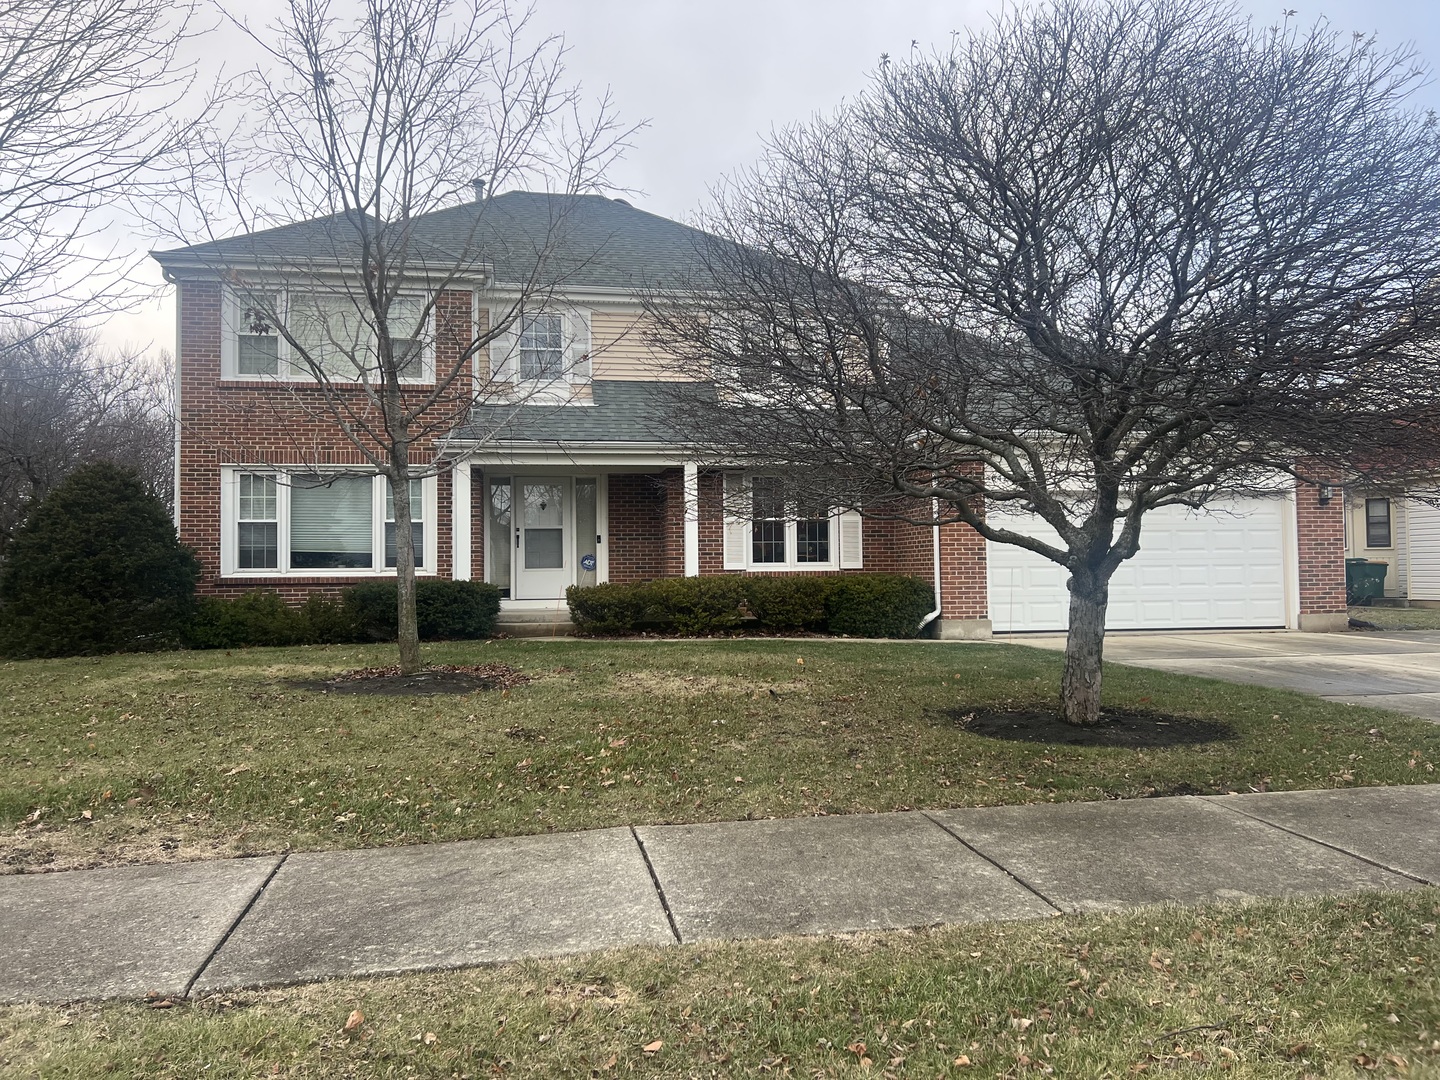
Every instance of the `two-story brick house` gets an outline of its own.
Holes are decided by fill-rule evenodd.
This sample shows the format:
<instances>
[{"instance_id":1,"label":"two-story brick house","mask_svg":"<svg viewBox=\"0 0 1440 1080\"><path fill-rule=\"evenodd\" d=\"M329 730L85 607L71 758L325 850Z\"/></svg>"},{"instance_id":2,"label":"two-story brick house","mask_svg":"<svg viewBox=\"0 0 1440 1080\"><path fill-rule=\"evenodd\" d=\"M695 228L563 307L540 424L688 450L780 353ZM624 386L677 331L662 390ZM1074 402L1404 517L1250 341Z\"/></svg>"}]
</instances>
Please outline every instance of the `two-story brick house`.
<instances>
[{"instance_id":1,"label":"two-story brick house","mask_svg":"<svg viewBox=\"0 0 1440 1080\"><path fill-rule=\"evenodd\" d=\"M766 475L703 467L663 415L678 371L648 344L640 292L683 276L701 236L688 227L599 195L566 199L566 267L545 289L545 302L471 361L481 383L519 388L536 372L564 382L562 395L490 393L453 429L428 435L414 448L414 464L443 466L416 483L412 526L421 575L490 581L501 588L507 612L562 610L568 585L697 574L880 571L912 574L937 582L939 634L946 637L984 637L994 630L1062 629L1066 618L1064 572L1027 551L988 543L966 525L922 526L839 511L799 510L771 496ZM393 572L395 526L385 485L326 414L304 370L288 362L284 336L246 319L237 273L263 276L267 264L313 263L326 242L324 223L312 223L154 254L177 289L177 521L182 539L200 554L206 592L221 594L266 587L293 598ZM1143 551L1116 575L1109 614L1113 628L1285 626L1326 630L1344 625L1343 508L1318 488L1237 502L1216 515L1161 511L1147 518ZM554 222L555 196L511 191L488 200L483 271L449 279L435 302L435 338L411 374L417 387L444 367L451 343L471 340L532 276L541 238ZM480 203L440 211L421 224L425 242L443 251L449 232L472 234Z\"/></svg>"}]
</instances>

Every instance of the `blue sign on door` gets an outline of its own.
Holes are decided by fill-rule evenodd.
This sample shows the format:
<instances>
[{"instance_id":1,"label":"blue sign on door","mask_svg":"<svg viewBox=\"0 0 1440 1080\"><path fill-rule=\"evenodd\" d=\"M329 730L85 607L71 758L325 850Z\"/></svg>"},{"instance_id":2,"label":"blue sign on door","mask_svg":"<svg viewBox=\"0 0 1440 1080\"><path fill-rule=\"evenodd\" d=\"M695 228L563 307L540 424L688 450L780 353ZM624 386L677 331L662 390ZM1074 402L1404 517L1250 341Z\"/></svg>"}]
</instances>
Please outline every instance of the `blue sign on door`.
<instances>
[{"instance_id":1,"label":"blue sign on door","mask_svg":"<svg viewBox=\"0 0 1440 1080\"><path fill-rule=\"evenodd\" d=\"M587 554L581 557L580 563L581 569L587 572L593 572L596 568L596 557L592 554Z\"/></svg>"}]
</instances>

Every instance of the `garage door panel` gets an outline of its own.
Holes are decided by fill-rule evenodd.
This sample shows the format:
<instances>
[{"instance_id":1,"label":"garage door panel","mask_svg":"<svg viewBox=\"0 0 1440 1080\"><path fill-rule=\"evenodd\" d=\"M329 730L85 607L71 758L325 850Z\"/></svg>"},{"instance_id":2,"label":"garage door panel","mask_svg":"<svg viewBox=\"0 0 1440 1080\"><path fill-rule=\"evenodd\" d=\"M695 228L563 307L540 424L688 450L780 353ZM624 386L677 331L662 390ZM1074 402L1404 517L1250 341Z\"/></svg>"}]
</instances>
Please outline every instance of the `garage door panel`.
<instances>
[{"instance_id":1,"label":"garage door panel","mask_svg":"<svg viewBox=\"0 0 1440 1080\"><path fill-rule=\"evenodd\" d=\"M1172 507L1148 514L1142 533L1140 553L1121 566L1112 580L1107 627L1117 629L1284 626L1285 622L1283 516L1289 505L1285 499L1237 500L1232 512L1203 514ZM988 548L991 619L996 630L1063 630L1068 622L1067 572L1050 561L1018 547L991 543ZM1017 514L994 518L999 525L1053 542L1055 534L1038 516Z\"/></svg>"}]
</instances>

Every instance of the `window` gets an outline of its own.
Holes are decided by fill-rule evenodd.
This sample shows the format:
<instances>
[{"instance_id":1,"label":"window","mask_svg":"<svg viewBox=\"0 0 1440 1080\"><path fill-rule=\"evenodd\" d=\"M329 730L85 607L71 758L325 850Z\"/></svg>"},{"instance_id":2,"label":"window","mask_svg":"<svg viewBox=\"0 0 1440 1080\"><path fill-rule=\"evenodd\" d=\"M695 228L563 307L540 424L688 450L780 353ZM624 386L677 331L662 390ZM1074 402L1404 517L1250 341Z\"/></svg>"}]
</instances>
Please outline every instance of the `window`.
<instances>
[{"instance_id":1,"label":"window","mask_svg":"<svg viewBox=\"0 0 1440 1080\"><path fill-rule=\"evenodd\" d=\"M369 477L336 477L319 474L298 474L290 477L290 567L297 569L371 568L374 562L372 517L373 483Z\"/></svg>"},{"instance_id":2,"label":"window","mask_svg":"<svg viewBox=\"0 0 1440 1080\"><path fill-rule=\"evenodd\" d=\"M524 395L552 395L563 400L570 394L565 384L587 383L591 377L591 313L588 309L568 307L525 313L513 304L498 304L488 311L489 325L498 329L487 347L490 378L500 384L529 384L521 388Z\"/></svg>"},{"instance_id":3,"label":"window","mask_svg":"<svg viewBox=\"0 0 1440 1080\"><path fill-rule=\"evenodd\" d=\"M521 381L557 380L564 376L564 340L563 317L556 312L525 317L519 335L519 373Z\"/></svg>"},{"instance_id":4,"label":"window","mask_svg":"<svg viewBox=\"0 0 1440 1080\"><path fill-rule=\"evenodd\" d=\"M279 372L279 349L280 339L273 317L278 305L278 295L250 297L252 302L243 308L237 330L237 374L244 376L276 376Z\"/></svg>"},{"instance_id":5,"label":"window","mask_svg":"<svg viewBox=\"0 0 1440 1080\"><path fill-rule=\"evenodd\" d=\"M787 498L780 476L744 476L735 472L724 475L724 569L776 570L862 568L862 524L859 514L852 511L839 512L822 500Z\"/></svg>"},{"instance_id":6,"label":"window","mask_svg":"<svg viewBox=\"0 0 1440 1080\"><path fill-rule=\"evenodd\" d=\"M1366 498L1365 506L1366 546L1372 548L1389 548L1392 544L1391 515L1391 504L1388 498Z\"/></svg>"},{"instance_id":7,"label":"window","mask_svg":"<svg viewBox=\"0 0 1440 1080\"><path fill-rule=\"evenodd\" d=\"M779 479L772 477L753 477L751 483L751 563L764 565L785 564L787 560L787 526L784 500Z\"/></svg>"},{"instance_id":8,"label":"window","mask_svg":"<svg viewBox=\"0 0 1440 1080\"><path fill-rule=\"evenodd\" d=\"M237 550L237 566L242 569L278 568L278 524L276 482L272 475L244 474L239 479L239 490Z\"/></svg>"},{"instance_id":9,"label":"window","mask_svg":"<svg viewBox=\"0 0 1440 1080\"><path fill-rule=\"evenodd\" d=\"M386 477L317 471L275 472L225 470L226 496L222 504L223 533L221 557L223 574L332 574L355 575L384 573L397 565L393 498ZM433 552L436 541L434 477L411 481L411 527L418 571L433 572Z\"/></svg>"},{"instance_id":10,"label":"window","mask_svg":"<svg viewBox=\"0 0 1440 1080\"><path fill-rule=\"evenodd\" d=\"M796 562L802 564L829 564L831 560L830 551L831 511L828 506L802 503L797 510L796 531Z\"/></svg>"},{"instance_id":11,"label":"window","mask_svg":"<svg viewBox=\"0 0 1440 1080\"><path fill-rule=\"evenodd\" d=\"M420 480L410 480L410 500L411 531L415 565L418 569L424 565L424 545L423 506ZM385 567L394 567L398 564L397 542L393 488L387 479L386 485L385 542Z\"/></svg>"},{"instance_id":12,"label":"window","mask_svg":"<svg viewBox=\"0 0 1440 1080\"><path fill-rule=\"evenodd\" d=\"M297 290L268 292L233 292L227 296L226 325L222 342L222 371L229 378L278 378L301 381L315 379L317 370L327 378L342 383L376 377L375 321L361 298L338 292L329 293ZM390 344L402 381L420 382L430 377L428 361L429 317L424 300L416 295L393 298L386 318Z\"/></svg>"}]
</instances>

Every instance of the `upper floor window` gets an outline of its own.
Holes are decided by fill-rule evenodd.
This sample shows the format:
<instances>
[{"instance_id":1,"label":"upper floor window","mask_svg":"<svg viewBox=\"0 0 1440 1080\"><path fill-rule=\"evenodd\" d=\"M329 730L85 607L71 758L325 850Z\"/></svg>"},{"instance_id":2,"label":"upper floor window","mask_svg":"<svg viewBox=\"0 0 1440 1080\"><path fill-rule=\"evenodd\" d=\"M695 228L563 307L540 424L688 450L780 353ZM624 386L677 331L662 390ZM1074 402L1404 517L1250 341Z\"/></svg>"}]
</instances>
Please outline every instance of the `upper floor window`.
<instances>
[{"instance_id":1,"label":"upper floor window","mask_svg":"<svg viewBox=\"0 0 1440 1080\"><path fill-rule=\"evenodd\" d=\"M565 365L564 318L555 312L525 317L519 336L519 373L522 381L550 380L563 378Z\"/></svg>"},{"instance_id":2,"label":"upper floor window","mask_svg":"<svg viewBox=\"0 0 1440 1080\"><path fill-rule=\"evenodd\" d=\"M489 344L491 378L494 382L518 385L527 393L544 393L548 390L564 396L569 384L588 383L591 378L591 315L587 309L565 308L535 312L519 312L503 305L492 308L489 314L491 326L505 326Z\"/></svg>"},{"instance_id":3,"label":"upper floor window","mask_svg":"<svg viewBox=\"0 0 1440 1080\"><path fill-rule=\"evenodd\" d=\"M1366 546L1372 548L1389 548L1392 544L1391 511L1391 501L1387 498L1366 498L1365 506Z\"/></svg>"},{"instance_id":4,"label":"upper floor window","mask_svg":"<svg viewBox=\"0 0 1440 1080\"><path fill-rule=\"evenodd\" d=\"M379 371L378 320L359 299L344 293L289 289L272 291L227 289L222 332L222 376L243 379L270 378L291 381L315 380L320 375L337 382L374 381ZM427 345L433 320L426 312L424 299L418 296L400 296L391 301L385 321L389 345L402 381L421 382L431 378L432 354Z\"/></svg>"}]
</instances>

